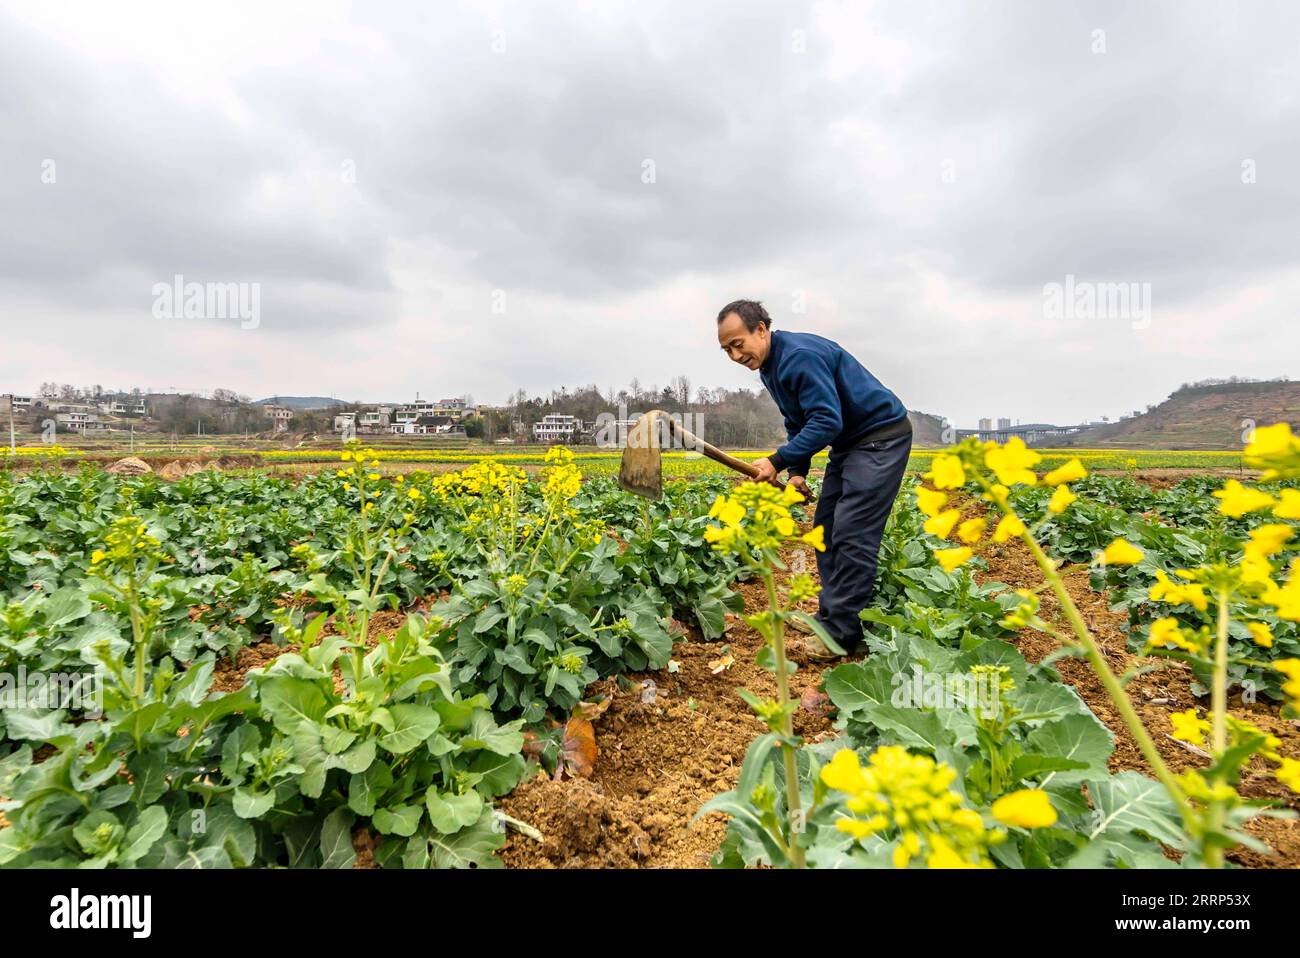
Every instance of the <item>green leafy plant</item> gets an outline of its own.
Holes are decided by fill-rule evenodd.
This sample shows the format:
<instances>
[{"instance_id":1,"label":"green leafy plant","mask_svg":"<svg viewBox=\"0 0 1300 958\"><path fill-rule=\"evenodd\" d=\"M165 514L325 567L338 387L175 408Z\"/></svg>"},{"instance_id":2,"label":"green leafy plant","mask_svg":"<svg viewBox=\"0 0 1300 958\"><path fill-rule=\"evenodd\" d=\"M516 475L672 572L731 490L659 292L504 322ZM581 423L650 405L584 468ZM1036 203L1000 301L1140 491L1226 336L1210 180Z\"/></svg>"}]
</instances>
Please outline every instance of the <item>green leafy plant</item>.
<instances>
[{"instance_id":1,"label":"green leafy plant","mask_svg":"<svg viewBox=\"0 0 1300 958\"><path fill-rule=\"evenodd\" d=\"M765 847L774 864L805 867L808 815L816 811L821 797L814 784L813 795L805 797L797 772L797 757L800 741L793 730L793 714L799 704L790 697L788 678L792 665L786 657L785 624L792 618L806 623L829 649L844 653L814 618L795 609L799 602L817 595L817 588L808 574L794 575L785 596L779 595L775 570L785 568L779 550L790 545L824 549L821 526L801 536L789 508L804 499L791 485L779 492L770 484L752 483L739 485L730 495L718 497L708 515L719 522L704 533L715 549L735 556L744 569L762 578L767 596L767 608L745 619L766 640L756 661L775 674L777 696L769 700L743 689L740 695L770 730L748 749L738 788L713 798L699 812L723 811ZM776 769L768 760L779 755L783 782L778 790Z\"/></svg>"}]
</instances>

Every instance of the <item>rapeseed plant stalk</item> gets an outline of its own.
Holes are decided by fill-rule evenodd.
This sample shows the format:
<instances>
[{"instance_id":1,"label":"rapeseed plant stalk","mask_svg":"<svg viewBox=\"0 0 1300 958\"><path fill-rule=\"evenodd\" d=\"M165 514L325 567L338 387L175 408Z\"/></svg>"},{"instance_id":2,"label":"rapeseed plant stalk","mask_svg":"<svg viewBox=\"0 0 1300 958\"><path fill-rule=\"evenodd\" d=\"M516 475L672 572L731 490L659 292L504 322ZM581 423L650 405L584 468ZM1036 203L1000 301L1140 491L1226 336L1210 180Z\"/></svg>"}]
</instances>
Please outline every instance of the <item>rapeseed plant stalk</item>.
<instances>
[{"instance_id":1,"label":"rapeseed plant stalk","mask_svg":"<svg viewBox=\"0 0 1300 958\"><path fill-rule=\"evenodd\" d=\"M1243 765L1256 754L1276 763L1278 781L1300 792L1300 762L1277 754L1278 739L1228 714L1229 624L1234 603L1250 609L1271 609L1278 618L1300 622L1300 557L1293 559L1284 585L1274 580L1275 560L1294 537L1294 528L1281 522L1262 525L1251 531L1237 563L1216 559L1197 569L1176 569L1177 581L1159 569L1148 597L1153 601L1187 605L1208 616L1213 607L1213 624L1189 633L1172 616L1156 620L1151 627L1145 652L1205 664L1213 675L1210 717L1202 720L1194 709L1171 717L1175 738L1199 747L1208 733L1212 767L1175 776L1164 761L1125 690L1123 681L1112 671L1063 582L1057 562L1047 557L1036 536L1044 523L1068 509L1078 498L1068 487L1088 474L1077 458L1039 477L1033 469L1042 458L1016 437L1003 444L971 439L934 458L926 477L936 488L917 490L917 506L927 517L924 531L945 540L955 533L962 545L937 549L935 556L948 572L969 561L986 528L982 519L961 520L961 509L948 506L948 492L974 482L1000 515L991 537L996 544L1018 537L1029 550L1075 635L1070 642L1037 617L1037 591L1019 590L1023 602L1002 621L1006 628L1029 626L1047 631L1083 652L1153 772L1178 809L1198 861L1210 867L1221 867L1225 850L1238 842L1237 826L1262 809L1262 804L1243 800L1235 789ZM1284 423L1258 430L1244 454L1248 465L1265 470L1264 480L1300 478L1300 441ZM1300 519L1300 493L1287 489L1277 496L1231 479L1215 494L1225 517L1269 510L1278 519ZM1043 517L1031 527L1010 503L1010 486L1041 484L1055 487ZM1120 537L1098 554L1107 565L1132 565L1144 559L1143 551ZM1300 695L1300 660L1286 659L1272 664L1290 680L1282 686L1293 710ZM1273 641L1267 622L1246 622L1255 644L1267 648Z\"/></svg>"},{"instance_id":2,"label":"rapeseed plant stalk","mask_svg":"<svg viewBox=\"0 0 1300 958\"><path fill-rule=\"evenodd\" d=\"M111 596L125 606L132 630L134 661L131 681L126 683L124 674L117 676L134 702L139 703L144 699L148 647L163 605L162 599L145 595L145 586L157 567L172 560L162 551L160 541L148 533L145 522L132 515L124 515L115 520L106 535L103 547L92 552L88 575L105 583Z\"/></svg>"},{"instance_id":3,"label":"rapeseed plant stalk","mask_svg":"<svg viewBox=\"0 0 1300 958\"><path fill-rule=\"evenodd\" d=\"M779 597L774 570L785 568L778 551L789 544L824 551L823 528L819 526L801 535L789 508L805 499L792 485L779 490L767 483L744 483L729 495L718 495L708 515L720 524L707 527L703 535L714 550L734 555L745 568L763 578L767 597L767 609L747 617L745 621L767 641L759 661L776 672L777 699L764 700L744 689L739 694L780 740L785 780L787 821L777 823L772 815L773 795L758 803L772 819L770 831L796 867L804 868L805 854L799 838L800 824L804 819L796 767L797 740L793 730L793 713L798 704L790 699L784 623L791 617L805 618L821 634L823 630L795 608L799 602L815 596L820 589L807 574L792 576L785 598ZM822 633L823 642L841 652L828 637Z\"/></svg>"},{"instance_id":4,"label":"rapeseed plant stalk","mask_svg":"<svg viewBox=\"0 0 1300 958\"><path fill-rule=\"evenodd\" d=\"M605 525L597 519L583 521L572 503L581 488L582 473L574 463L574 454L565 447L552 447L541 460L547 464L539 486L545 508L540 517L527 508L525 498L529 480L525 470L486 458L459 472L436 477L432 483L432 493L439 502L459 512L467 535L475 541L496 571L515 568L517 556L526 555L525 574L532 575L549 562L556 574L562 574L584 549L599 544L605 533ZM558 553L559 543L571 541L574 547Z\"/></svg>"},{"instance_id":5,"label":"rapeseed plant stalk","mask_svg":"<svg viewBox=\"0 0 1300 958\"><path fill-rule=\"evenodd\" d=\"M352 464L335 472L345 492L357 494L357 511L339 555L351 570L361 597L360 602L330 586L320 572L322 564L308 545L295 547L294 554L315 575L313 591L336 608L336 624L348 640L351 650L349 658L351 687L355 689L363 674L363 659L370 622L379 605L382 586L389 569L404 547L403 542L428 498L416 485L408 485L400 475L392 483L395 494L386 498L375 452L352 443L341 454L341 461ZM287 612L278 617L282 630L290 640L301 639L304 633L291 625Z\"/></svg>"}]
</instances>

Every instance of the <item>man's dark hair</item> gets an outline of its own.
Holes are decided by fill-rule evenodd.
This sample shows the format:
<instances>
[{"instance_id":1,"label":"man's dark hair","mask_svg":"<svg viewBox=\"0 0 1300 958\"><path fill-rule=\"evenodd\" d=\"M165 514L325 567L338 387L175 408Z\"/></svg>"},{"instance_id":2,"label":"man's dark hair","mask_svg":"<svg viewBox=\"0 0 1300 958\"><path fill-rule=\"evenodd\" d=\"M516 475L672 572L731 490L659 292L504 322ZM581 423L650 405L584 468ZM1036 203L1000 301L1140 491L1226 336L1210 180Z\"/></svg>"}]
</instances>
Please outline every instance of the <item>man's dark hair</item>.
<instances>
[{"instance_id":1,"label":"man's dark hair","mask_svg":"<svg viewBox=\"0 0 1300 958\"><path fill-rule=\"evenodd\" d=\"M765 309L759 301L743 300L737 300L724 307L718 314L717 321L720 325L728 315L735 313L741 318L748 332L754 332L761 325L771 328L771 318Z\"/></svg>"}]
</instances>

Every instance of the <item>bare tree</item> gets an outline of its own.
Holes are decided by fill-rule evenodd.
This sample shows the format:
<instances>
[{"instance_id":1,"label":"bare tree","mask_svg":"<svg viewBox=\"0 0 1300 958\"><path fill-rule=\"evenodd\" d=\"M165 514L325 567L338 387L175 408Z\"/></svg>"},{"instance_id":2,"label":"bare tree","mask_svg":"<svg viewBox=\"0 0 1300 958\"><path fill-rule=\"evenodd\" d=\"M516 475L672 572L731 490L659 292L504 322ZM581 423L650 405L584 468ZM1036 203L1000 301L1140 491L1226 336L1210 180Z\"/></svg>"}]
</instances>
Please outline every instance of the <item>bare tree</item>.
<instances>
[{"instance_id":1,"label":"bare tree","mask_svg":"<svg viewBox=\"0 0 1300 958\"><path fill-rule=\"evenodd\" d=\"M671 387L678 403L684 407L690 403L691 385L689 378L684 375L680 375L673 378L671 382Z\"/></svg>"}]
</instances>

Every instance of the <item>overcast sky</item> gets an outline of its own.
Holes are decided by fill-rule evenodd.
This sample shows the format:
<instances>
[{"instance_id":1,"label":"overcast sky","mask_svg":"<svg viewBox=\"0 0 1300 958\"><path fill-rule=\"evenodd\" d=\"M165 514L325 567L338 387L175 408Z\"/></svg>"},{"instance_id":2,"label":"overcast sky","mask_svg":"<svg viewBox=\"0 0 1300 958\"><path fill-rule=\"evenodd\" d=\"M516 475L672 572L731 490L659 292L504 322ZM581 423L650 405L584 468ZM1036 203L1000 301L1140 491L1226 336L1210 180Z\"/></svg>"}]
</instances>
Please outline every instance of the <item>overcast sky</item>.
<instances>
[{"instance_id":1,"label":"overcast sky","mask_svg":"<svg viewBox=\"0 0 1300 958\"><path fill-rule=\"evenodd\" d=\"M0 391L33 391L43 382L393 399L471 394L482 403L573 384L664 384L680 373L697 385L757 385L757 375L727 361L716 345L714 314L732 298L762 298L778 326L836 338L913 407L972 427L980 416L1070 422L1144 408L1186 381L1213 376L1300 376L1300 10L1294 3L1113 2L625 3L24 3L0 2ZM155 283L258 283L257 323L230 316L160 316ZM1045 286L1130 283L1149 315L1052 315Z\"/></svg>"}]
</instances>

